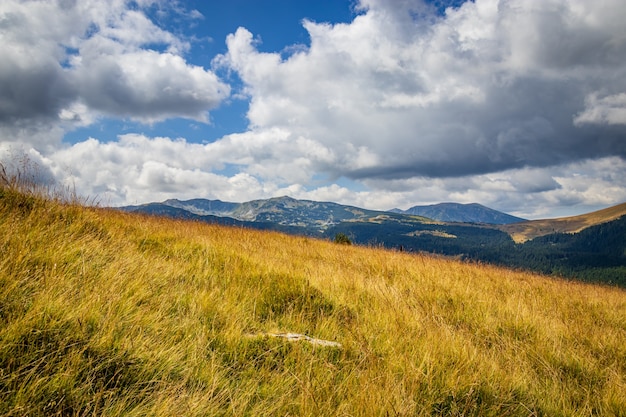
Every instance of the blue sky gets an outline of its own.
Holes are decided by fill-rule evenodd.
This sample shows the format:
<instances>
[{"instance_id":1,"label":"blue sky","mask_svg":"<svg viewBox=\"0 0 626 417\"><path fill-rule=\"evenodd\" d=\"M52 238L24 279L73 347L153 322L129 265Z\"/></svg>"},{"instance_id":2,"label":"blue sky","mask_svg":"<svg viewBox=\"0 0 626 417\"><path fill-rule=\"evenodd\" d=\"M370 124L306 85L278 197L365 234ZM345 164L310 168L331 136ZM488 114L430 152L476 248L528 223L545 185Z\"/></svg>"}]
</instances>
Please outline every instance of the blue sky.
<instances>
[{"instance_id":1,"label":"blue sky","mask_svg":"<svg viewBox=\"0 0 626 417\"><path fill-rule=\"evenodd\" d=\"M80 193L111 205L136 204L173 198L208 198L235 202L282 195L383 209L449 201L477 202L518 216L536 218L576 214L626 202L626 8L622 1L550 0L531 2L524 0L429 1L416 0L280 1L235 0L227 2L141 0L84 1L62 0L48 2L7 0L0 7L0 158L9 167L24 154L39 165L41 178L74 187Z\"/></svg>"}]
</instances>

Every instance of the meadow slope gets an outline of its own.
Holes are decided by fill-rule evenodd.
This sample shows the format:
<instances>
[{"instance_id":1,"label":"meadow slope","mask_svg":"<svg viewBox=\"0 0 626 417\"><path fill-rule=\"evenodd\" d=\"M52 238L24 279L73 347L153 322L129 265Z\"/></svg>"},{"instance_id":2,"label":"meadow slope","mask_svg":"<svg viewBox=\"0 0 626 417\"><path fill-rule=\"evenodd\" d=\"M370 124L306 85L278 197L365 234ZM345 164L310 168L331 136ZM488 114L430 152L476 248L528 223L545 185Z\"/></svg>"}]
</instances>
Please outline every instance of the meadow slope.
<instances>
[{"instance_id":1,"label":"meadow slope","mask_svg":"<svg viewBox=\"0 0 626 417\"><path fill-rule=\"evenodd\" d=\"M421 415L554 416L626 416L626 292L619 289L558 280L485 265L476 265L434 257L338 244L302 237L136 215L43 199L4 186L0 194L0 416L153 415L157 416L248 415L351 416ZM328 347L267 336L279 332L294 332L342 344Z\"/></svg>"},{"instance_id":2,"label":"meadow slope","mask_svg":"<svg viewBox=\"0 0 626 417\"><path fill-rule=\"evenodd\" d=\"M497 228L509 234L516 243L523 243L534 238L554 233L577 233L589 227L618 219L626 214L626 203L623 203L600 210L576 216L566 217L551 219L529 220L520 222L497 226Z\"/></svg>"}]
</instances>

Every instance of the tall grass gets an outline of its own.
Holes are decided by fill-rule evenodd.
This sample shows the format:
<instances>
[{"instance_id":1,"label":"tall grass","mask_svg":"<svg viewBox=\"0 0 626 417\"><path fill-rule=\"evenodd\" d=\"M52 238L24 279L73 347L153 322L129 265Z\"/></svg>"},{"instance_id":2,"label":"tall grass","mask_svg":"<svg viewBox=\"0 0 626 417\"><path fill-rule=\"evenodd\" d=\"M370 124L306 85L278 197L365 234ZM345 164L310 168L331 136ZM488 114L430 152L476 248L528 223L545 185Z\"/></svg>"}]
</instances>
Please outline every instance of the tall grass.
<instances>
[{"instance_id":1,"label":"tall grass","mask_svg":"<svg viewBox=\"0 0 626 417\"><path fill-rule=\"evenodd\" d=\"M345 245L273 233L140 216L48 199L7 186L0 187L0 416L155 415L159 416L242 415L357 416L418 415L569 416L626 416L626 292L618 289L556 280L484 265L474 265L440 258ZM341 347L327 347L266 336L278 332L294 332L341 343Z\"/></svg>"}]
</instances>

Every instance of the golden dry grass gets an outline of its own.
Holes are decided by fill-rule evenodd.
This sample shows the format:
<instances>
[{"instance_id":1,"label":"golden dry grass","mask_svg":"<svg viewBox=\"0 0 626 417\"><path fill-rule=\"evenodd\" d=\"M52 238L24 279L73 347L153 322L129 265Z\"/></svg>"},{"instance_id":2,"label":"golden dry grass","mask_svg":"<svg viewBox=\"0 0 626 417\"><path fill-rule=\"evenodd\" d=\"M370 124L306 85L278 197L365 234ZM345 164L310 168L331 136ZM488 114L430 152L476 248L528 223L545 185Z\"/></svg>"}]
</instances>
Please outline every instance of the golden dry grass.
<instances>
[{"instance_id":1,"label":"golden dry grass","mask_svg":"<svg viewBox=\"0 0 626 417\"><path fill-rule=\"evenodd\" d=\"M0 412L4 416L41 415L155 415L159 416L242 415L347 416L430 415L555 416L626 415L626 292L620 289L562 281L504 269L420 255L344 245L281 234L140 216L51 201L2 187L0 195ZM319 346L261 335L270 332L294 332L341 343L341 348Z\"/></svg>"}]
</instances>

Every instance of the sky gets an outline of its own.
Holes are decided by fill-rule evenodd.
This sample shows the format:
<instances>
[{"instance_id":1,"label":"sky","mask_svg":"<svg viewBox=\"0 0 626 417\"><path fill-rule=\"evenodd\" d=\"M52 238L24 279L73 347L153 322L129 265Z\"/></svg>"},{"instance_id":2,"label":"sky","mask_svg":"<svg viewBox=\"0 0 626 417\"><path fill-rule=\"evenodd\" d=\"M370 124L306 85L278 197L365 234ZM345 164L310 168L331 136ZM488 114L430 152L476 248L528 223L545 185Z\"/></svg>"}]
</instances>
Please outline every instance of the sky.
<instances>
[{"instance_id":1,"label":"sky","mask_svg":"<svg viewBox=\"0 0 626 417\"><path fill-rule=\"evenodd\" d=\"M1 0L0 7L0 160L11 171L26 159L37 165L37 180L69 187L102 205L117 206L175 199L204 198L238 202L286 195L301 199L330 201L372 209L388 209L443 202L478 203L527 219L577 215L626 201L626 24L626 3L622 0L232 0L228 1L116 0Z\"/></svg>"}]
</instances>

